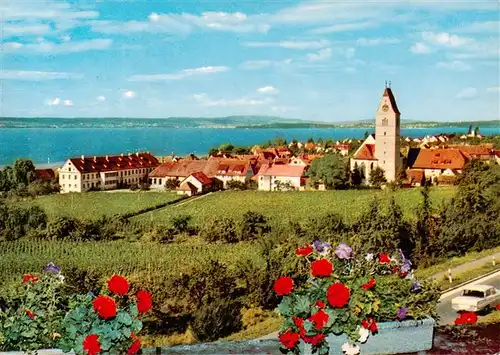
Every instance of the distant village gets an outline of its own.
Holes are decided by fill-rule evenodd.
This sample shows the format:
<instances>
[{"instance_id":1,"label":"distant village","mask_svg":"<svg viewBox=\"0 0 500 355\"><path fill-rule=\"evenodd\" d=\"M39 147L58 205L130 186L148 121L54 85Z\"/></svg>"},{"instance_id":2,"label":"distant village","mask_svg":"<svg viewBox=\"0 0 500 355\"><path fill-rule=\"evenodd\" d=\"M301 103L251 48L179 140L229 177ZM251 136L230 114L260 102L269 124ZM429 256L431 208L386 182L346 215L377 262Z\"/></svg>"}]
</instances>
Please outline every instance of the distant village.
<instances>
[{"instance_id":1,"label":"distant village","mask_svg":"<svg viewBox=\"0 0 500 355\"><path fill-rule=\"evenodd\" d=\"M428 136L420 138L400 137L400 113L391 87L386 87L376 115L376 131L362 140L348 139L335 142L329 141L325 143L321 140L304 142L294 141L285 145L263 147L256 145L243 153L214 149L208 157L198 157L193 154L185 157L156 157L148 152L142 152L105 156L84 156L68 159L61 168L37 170L38 179L58 179L61 193L128 188L139 188L146 185L148 189L173 191L191 196L217 190L252 188L262 191L305 190L325 190L325 185L320 181L312 185L307 173L315 159L320 159L329 154L337 154L348 159L350 170L358 169L361 173L361 184L369 185L371 173L377 168L383 169L387 183L395 181L403 170L404 181L399 181L404 187L419 186L428 181L435 184L451 185L471 159L478 159L487 163L500 163L500 150L496 150L493 144L471 144L482 140L478 129L461 136L449 135Z\"/></svg>"}]
</instances>

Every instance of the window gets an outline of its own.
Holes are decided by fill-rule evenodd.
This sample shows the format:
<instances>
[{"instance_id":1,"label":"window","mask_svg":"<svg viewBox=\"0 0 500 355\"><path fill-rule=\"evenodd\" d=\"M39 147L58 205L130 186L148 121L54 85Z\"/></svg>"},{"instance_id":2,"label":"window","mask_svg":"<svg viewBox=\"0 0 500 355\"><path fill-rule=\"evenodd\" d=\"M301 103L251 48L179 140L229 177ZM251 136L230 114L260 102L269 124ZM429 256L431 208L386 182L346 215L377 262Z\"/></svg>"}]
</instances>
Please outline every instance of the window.
<instances>
[{"instance_id":1,"label":"window","mask_svg":"<svg viewBox=\"0 0 500 355\"><path fill-rule=\"evenodd\" d=\"M388 124L388 119L387 118L383 118L382 121L382 126L387 126Z\"/></svg>"},{"instance_id":2,"label":"window","mask_svg":"<svg viewBox=\"0 0 500 355\"><path fill-rule=\"evenodd\" d=\"M386 132L384 130L384 136L386 136Z\"/></svg>"},{"instance_id":3,"label":"window","mask_svg":"<svg viewBox=\"0 0 500 355\"><path fill-rule=\"evenodd\" d=\"M68 167L68 171L71 171L71 167Z\"/></svg>"},{"instance_id":4,"label":"window","mask_svg":"<svg viewBox=\"0 0 500 355\"><path fill-rule=\"evenodd\" d=\"M65 175L62 175L62 179L65 179Z\"/></svg>"},{"instance_id":5,"label":"window","mask_svg":"<svg viewBox=\"0 0 500 355\"><path fill-rule=\"evenodd\" d=\"M157 178L153 179L153 184L156 184L157 179L155 179Z\"/></svg>"},{"instance_id":6,"label":"window","mask_svg":"<svg viewBox=\"0 0 500 355\"><path fill-rule=\"evenodd\" d=\"M462 296L473 297L482 298L484 297L484 293L480 291L472 290L464 290L462 294Z\"/></svg>"},{"instance_id":7,"label":"window","mask_svg":"<svg viewBox=\"0 0 500 355\"><path fill-rule=\"evenodd\" d=\"M77 185L75 183L74 187L77 188Z\"/></svg>"},{"instance_id":8,"label":"window","mask_svg":"<svg viewBox=\"0 0 500 355\"><path fill-rule=\"evenodd\" d=\"M77 180L77 176L75 174L74 179Z\"/></svg>"},{"instance_id":9,"label":"window","mask_svg":"<svg viewBox=\"0 0 500 355\"><path fill-rule=\"evenodd\" d=\"M162 182L162 179L159 179L159 183L161 186Z\"/></svg>"},{"instance_id":10,"label":"window","mask_svg":"<svg viewBox=\"0 0 500 355\"><path fill-rule=\"evenodd\" d=\"M63 184L62 187L65 188L65 184Z\"/></svg>"}]
</instances>

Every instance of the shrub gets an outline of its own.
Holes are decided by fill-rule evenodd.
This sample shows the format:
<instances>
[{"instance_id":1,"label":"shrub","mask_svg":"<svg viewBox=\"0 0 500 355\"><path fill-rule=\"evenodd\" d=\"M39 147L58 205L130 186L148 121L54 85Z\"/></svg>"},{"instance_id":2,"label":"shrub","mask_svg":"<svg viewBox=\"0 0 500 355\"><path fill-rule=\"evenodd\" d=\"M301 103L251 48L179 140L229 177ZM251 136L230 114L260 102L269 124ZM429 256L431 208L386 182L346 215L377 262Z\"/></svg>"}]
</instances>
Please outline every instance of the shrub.
<instances>
[{"instance_id":1,"label":"shrub","mask_svg":"<svg viewBox=\"0 0 500 355\"><path fill-rule=\"evenodd\" d=\"M74 219L69 218L65 217L59 217L53 220L48 223L47 228L47 238L54 239L60 239L67 238L78 229L78 222Z\"/></svg>"},{"instance_id":2,"label":"shrub","mask_svg":"<svg viewBox=\"0 0 500 355\"><path fill-rule=\"evenodd\" d=\"M146 182L141 182L140 184L139 182L139 186L138 184L140 190L143 191L149 191L150 189L150 184Z\"/></svg>"},{"instance_id":3,"label":"shrub","mask_svg":"<svg viewBox=\"0 0 500 355\"><path fill-rule=\"evenodd\" d=\"M339 236L343 234L346 229L346 226L343 221L342 217L337 214L333 213L328 213L328 214L321 216L312 217L306 222L305 227L305 232L309 240L326 240L339 239Z\"/></svg>"},{"instance_id":4,"label":"shrub","mask_svg":"<svg viewBox=\"0 0 500 355\"><path fill-rule=\"evenodd\" d=\"M267 222L267 220L265 216L257 212L248 211L244 214L241 222L239 225L239 240L244 241L251 240L255 238L263 235L270 232L271 229Z\"/></svg>"},{"instance_id":5,"label":"shrub","mask_svg":"<svg viewBox=\"0 0 500 355\"><path fill-rule=\"evenodd\" d=\"M235 180L231 180L227 182L227 186L226 184L228 190L233 190L240 191L245 190L247 189L247 185L243 182Z\"/></svg>"},{"instance_id":6,"label":"shrub","mask_svg":"<svg viewBox=\"0 0 500 355\"><path fill-rule=\"evenodd\" d=\"M37 229L38 228L43 229L46 227L47 221L47 216L43 209L36 205L32 206L28 209L28 220L27 222L29 227L33 229Z\"/></svg>"},{"instance_id":7,"label":"shrub","mask_svg":"<svg viewBox=\"0 0 500 355\"><path fill-rule=\"evenodd\" d=\"M147 241L166 243L173 241L175 238L177 233L175 229L170 227L160 226L156 226L151 229L151 230L147 232L143 235L143 239Z\"/></svg>"},{"instance_id":8,"label":"shrub","mask_svg":"<svg viewBox=\"0 0 500 355\"><path fill-rule=\"evenodd\" d=\"M180 182L176 179L167 179L166 183L165 184L165 188L168 190L175 190L178 186L179 188Z\"/></svg>"},{"instance_id":9,"label":"shrub","mask_svg":"<svg viewBox=\"0 0 500 355\"><path fill-rule=\"evenodd\" d=\"M190 222L192 219L192 217L188 215L181 215L179 216L175 216L172 220L172 224L173 228L177 234L192 234L194 228L190 226Z\"/></svg>"},{"instance_id":10,"label":"shrub","mask_svg":"<svg viewBox=\"0 0 500 355\"><path fill-rule=\"evenodd\" d=\"M203 303L199 309L194 313L193 320L190 324L192 330L197 340L201 342L214 341L220 338L228 335L241 329L241 306L235 301L229 301L222 299L216 299L209 303Z\"/></svg>"},{"instance_id":11,"label":"shrub","mask_svg":"<svg viewBox=\"0 0 500 355\"><path fill-rule=\"evenodd\" d=\"M219 217L221 218L216 218L204 224L200 231L200 235L205 241L210 242L222 241L223 242L233 243L238 242L238 235L237 231L236 224L232 218L226 217Z\"/></svg>"}]
</instances>

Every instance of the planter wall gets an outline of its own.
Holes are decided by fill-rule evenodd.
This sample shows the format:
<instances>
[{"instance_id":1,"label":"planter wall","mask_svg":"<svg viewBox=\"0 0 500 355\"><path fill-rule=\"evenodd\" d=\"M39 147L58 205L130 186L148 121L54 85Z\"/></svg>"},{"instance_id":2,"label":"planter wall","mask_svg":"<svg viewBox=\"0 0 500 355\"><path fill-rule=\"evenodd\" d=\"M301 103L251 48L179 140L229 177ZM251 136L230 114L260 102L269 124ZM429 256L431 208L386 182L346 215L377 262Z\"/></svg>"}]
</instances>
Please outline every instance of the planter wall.
<instances>
[{"instance_id":1,"label":"planter wall","mask_svg":"<svg viewBox=\"0 0 500 355\"><path fill-rule=\"evenodd\" d=\"M378 332L374 335L370 335L366 343L362 344L356 343L360 348L360 355L411 353L431 349L433 345L433 332L435 323L434 319L426 319L419 321L410 320L401 322L386 322L378 324ZM342 345L347 342L347 336L344 334L337 336L332 334L327 337L330 348L330 355L342 354ZM311 354L311 346L305 343L305 354Z\"/></svg>"}]
</instances>

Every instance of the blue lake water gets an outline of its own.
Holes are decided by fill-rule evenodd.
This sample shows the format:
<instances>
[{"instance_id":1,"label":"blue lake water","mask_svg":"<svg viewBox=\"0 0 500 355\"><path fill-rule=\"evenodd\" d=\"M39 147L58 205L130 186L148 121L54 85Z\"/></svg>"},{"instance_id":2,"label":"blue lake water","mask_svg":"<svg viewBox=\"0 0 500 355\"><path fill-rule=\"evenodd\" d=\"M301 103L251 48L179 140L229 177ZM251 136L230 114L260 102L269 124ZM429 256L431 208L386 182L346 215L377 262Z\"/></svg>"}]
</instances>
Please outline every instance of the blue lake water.
<instances>
[{"instance_id":1,"label":"blue lake water","mask_svg":"<svg viewBox=\"0 0 500 355\"><path fill-rule=\"evenodd\" d=\"M71 157L102 155L108 155L141 151L148 151L156 155L169 155L173 152L177 155L183 155L191 153L202 155L207 154L208 150L223 143L231 143L238 146L247 146L266 142L277 137L283 137L288 140L294 139L306 141L309 137L338 140L346 138L362 138L365 132L373 130L365 128L339 128L281 129L236 129L204 128L177 128L139 127L135 128L10 128L0 129L0 165L12 164L17 158L28 158L39 164L53 164L62 162ZM445 128L410 128L401 130L401 136L419 137L442 133L465 133L468 128L460 127L447 127ZM500 128L485 128L480 130L483 135L494 134L500 134Z\"/></svg>"}]
</instances>

